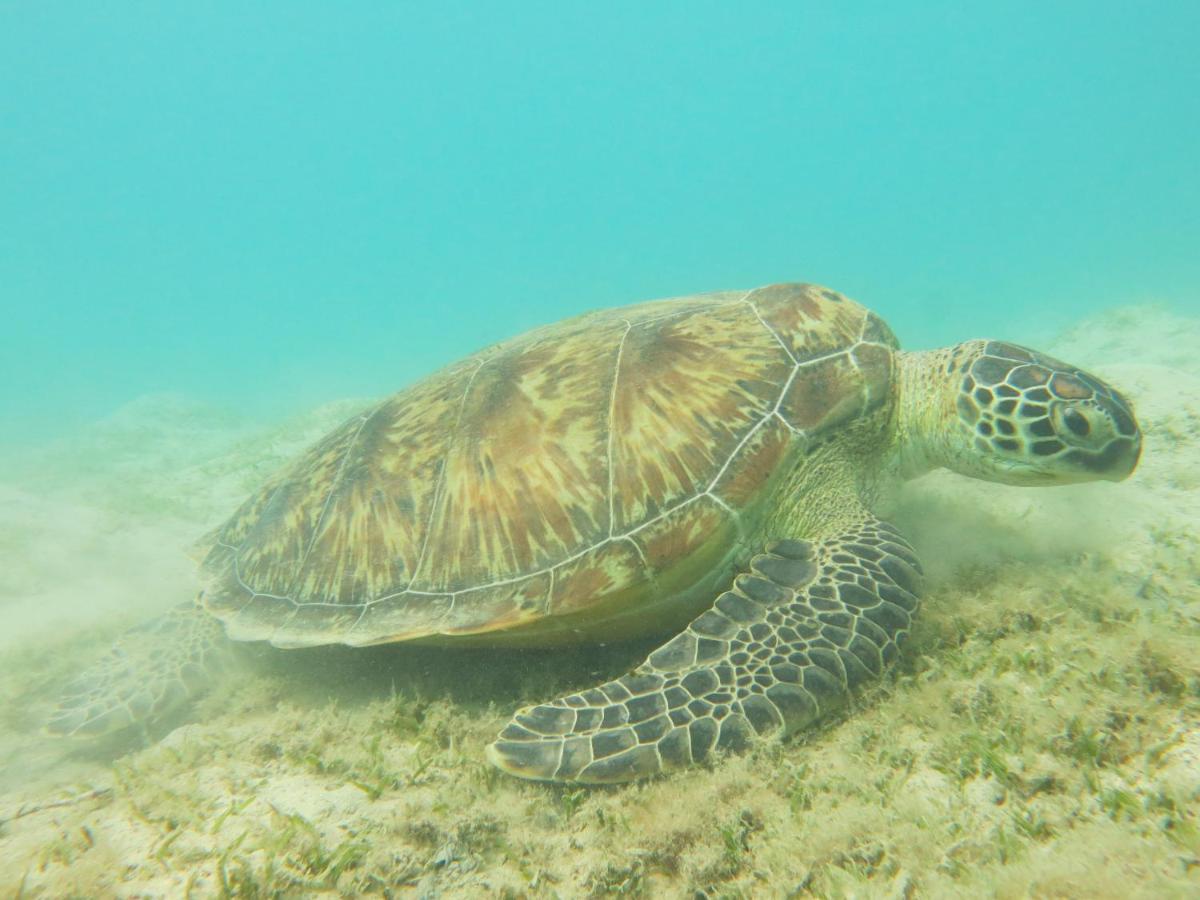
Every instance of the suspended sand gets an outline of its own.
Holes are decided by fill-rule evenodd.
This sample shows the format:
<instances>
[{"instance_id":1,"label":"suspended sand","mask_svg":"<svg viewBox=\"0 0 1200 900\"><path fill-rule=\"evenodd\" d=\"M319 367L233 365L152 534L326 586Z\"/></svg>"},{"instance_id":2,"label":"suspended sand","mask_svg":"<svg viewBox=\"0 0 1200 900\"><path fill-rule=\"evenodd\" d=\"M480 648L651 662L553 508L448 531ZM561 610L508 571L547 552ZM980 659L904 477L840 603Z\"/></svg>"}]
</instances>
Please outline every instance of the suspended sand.
<instances>
[{"instance_id":1,"label":"suspended sand","mask_svg":"<svg viewBox=\"0 0 1200 900\"><path fill-rule=\"evenodd\" d=\"M0 892L39 896L377 893L468 896L692 895L727 896L1186 896L1200 887L1200 378L1200 321L1144 306L1098 316L1054 340L1015 336L1106 377L1133 398L1147 439L1143 465L1129 482L1043 490L993 486L939 472L903 489L891 515L911 536L932 578L923 611L899 669L844 717L798 739L650 783L610 789L577 789L520 783L489 768L481 752L515 706L611 677L642 658L648 644L562 653L445 652L408 648L248 654L246 673L155 732L88 744L54 741L37 731L61 684L124 628L190 596L197 586L189 546L280 464L364 404L348 400L267 429L178 397L146 397L71 439L5 461L0 491L0 837Z\"/></svg>"}]
</instances>

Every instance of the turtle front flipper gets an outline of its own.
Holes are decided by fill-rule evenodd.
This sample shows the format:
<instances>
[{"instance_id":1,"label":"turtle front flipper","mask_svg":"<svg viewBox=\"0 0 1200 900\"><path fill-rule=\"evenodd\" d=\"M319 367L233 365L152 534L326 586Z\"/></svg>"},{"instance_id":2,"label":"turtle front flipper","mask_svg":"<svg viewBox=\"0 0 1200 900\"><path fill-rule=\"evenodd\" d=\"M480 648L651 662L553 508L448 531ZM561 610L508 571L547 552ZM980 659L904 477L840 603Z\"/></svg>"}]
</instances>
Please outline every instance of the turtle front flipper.
<instances>
[{"instance_id":1,"label":"turtle front flipper","mask_svg":"<svg viewBox=\"0 0 1200 900\"><path fill-rule=\"evenodd\" d=\"M682 633L655 651L634 672L600 686L520 711L489 748L490 761L510 774L529 779L586 783L624 782L704 761L714 750L738 750L757 736L784 735L809 725L845 702L851 690L878 675L894 660L920 601L921 567L911 547L891 525L867 518L840 535L819 541L779 541L751 560L749 573L745 573Z\"/></svg>"},{"instance_id":2,"label":"turtle front flipper","mask_svg":"<svg viewBox=\"0 0 1200 900\"><path fill-rule=\"evenodd\" d=\"M155 721L207 689L231 652L222 625L193 601L172 608L169 612L133 628L121 635L107 654L68 685L45 726L51 734L67 736L96 736Z\"/></svg>"}]
</instances>

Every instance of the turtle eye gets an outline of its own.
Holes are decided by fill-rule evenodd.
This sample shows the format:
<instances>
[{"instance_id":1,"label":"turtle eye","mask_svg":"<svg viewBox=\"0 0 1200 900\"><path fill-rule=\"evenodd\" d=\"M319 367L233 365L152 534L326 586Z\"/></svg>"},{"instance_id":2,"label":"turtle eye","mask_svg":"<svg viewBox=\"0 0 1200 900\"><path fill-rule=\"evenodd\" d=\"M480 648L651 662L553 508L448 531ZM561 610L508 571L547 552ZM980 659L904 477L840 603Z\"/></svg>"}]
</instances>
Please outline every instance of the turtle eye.
<instances>
[{"instance_id":1,"label":"turtle eye","mask_svg":"<svg viewBox=\"0 0 1200 900\"><path fill-rule=\"evenodd\" d=\"M1075 435L1079 437L1087 437L1090 431L1090 425L1086 417L1076 409L1072 408L1068 408L1063 415L1063 421L1067 428Z\"/></svg>"},{"instance_id":2,"label":"turtle eye","mask_svg":"<svg viewBox=\"0 0 1200 900\"><path fill-rule=\"evenodd\" d=\"M1053 404L1051 411L1054 432L1062 439L1079 446L1088 446L1099 438L1103 431L1096 419L1097 411L1080 404Z\"/></svg>"}]
</instances>

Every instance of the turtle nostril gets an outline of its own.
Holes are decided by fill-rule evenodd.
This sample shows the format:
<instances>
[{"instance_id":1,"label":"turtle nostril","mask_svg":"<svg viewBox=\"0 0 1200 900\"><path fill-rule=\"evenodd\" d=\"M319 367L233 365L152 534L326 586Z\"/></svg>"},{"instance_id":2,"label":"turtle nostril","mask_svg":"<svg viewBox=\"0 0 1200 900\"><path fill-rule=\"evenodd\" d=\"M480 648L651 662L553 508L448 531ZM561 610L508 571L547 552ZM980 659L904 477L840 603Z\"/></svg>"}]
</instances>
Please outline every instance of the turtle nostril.
<instances>
[{"instance_id":1,"label":"turtle nostril","mask_svg":"<svg viewBox=\"0 0 1200 900\"><path fill-rule=\"evenodd\" d=\"M1090 431L1090 425L1086 417L1076 409L1067 409L1063 415L1063 421L1071 432L1079 437L1086 437Z\"/></svg>"}]
</instances>

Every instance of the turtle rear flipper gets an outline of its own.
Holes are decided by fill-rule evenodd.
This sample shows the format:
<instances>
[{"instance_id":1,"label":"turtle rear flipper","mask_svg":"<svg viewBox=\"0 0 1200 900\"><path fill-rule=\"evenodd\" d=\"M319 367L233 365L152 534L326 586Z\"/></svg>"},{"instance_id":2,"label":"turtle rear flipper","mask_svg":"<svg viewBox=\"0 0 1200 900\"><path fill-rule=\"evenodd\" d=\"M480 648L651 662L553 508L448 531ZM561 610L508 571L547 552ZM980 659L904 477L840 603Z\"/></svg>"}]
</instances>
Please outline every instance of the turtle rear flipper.
<instances>
[{"instance_id":1,"label":"turtle rear flipper","mask_svg":"<svg viewBox=\"0 0 1200 900\"><path fill-rule=\"evenodd\" d=\"M530 779L592 783L629 781L703 761L714 749L739 750L757 736L789 733L814 722L846 701L851 690L883 672L896 658L919 602L922 570L912 549L892 526L870 518L834 538L814 542L781 540L753 559L747 572L685 631L651 654L640 668L612 682L519 712L488 751L492 762L511 774Z\"/></svg>"},{"instance_id":2,"label":"turtle rear flipper","mask_svg":"<svg viewBox=\"0 0 1200 900\"><path fill-rule=\"evenodd\" d=\"M104 657L68 685L45 726L49 733L66 736L95 736L153 722L207 690L227 659L230 646L219 621L204 611L196 602L187 602L124 633Z\"/></svg>"}]
</instances>

